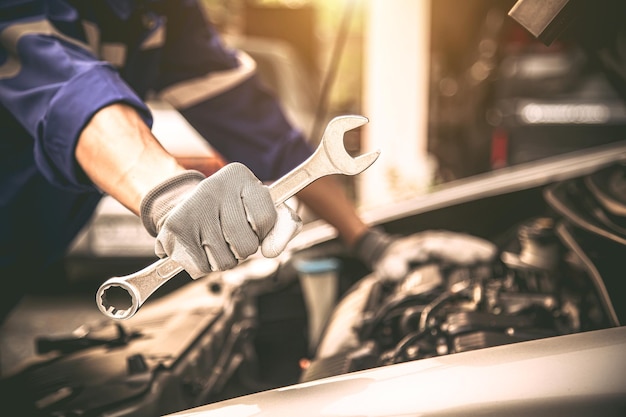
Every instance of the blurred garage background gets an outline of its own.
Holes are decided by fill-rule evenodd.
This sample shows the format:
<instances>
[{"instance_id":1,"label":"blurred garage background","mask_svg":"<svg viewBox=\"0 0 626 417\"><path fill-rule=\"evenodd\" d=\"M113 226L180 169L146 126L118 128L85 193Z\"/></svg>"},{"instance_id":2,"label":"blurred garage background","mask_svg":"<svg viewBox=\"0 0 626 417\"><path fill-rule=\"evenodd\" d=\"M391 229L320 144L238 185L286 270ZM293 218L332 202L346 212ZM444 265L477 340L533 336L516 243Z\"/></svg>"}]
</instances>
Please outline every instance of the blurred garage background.
<instances>
[{"instance_id":1,"label":"blurred garage background","mask_svg":"<svg viewBox=\"0 0 626 417\"><path fill-rule=\"evenodd\" d=\"M515 0L204 0L208 15L223 34L226 42L247 52L256 60L264 82L280 97L288 115L316 143L329 119L340 114L363 114L371 123L346 135L346 146L356 154L380 148L381 158L361 176L341 179L360 210L365 211L426 192L431 186L601 143L622 139L626 130L626 110L604 75L574 42L559 40L546 47L507 15ZM28 296L1 328L1 356L3 370L33 354L32 338L34 334L72 331L87 319L100 315L92 299L96 288L108 277L131 273L154 261L152 240L132 214L112 200L105 198L91 223L76 240L65 261L47 280L48 285ZM219 157L173 109L160 102L150 102L155 114L155 135L180 158L198 158L206 164ZM50 313L41 319L42 310Z\"/></svg>"},{"instance_id":2,"label":"blurred garage background","mask_svg":"<svg viewBox=\"0 0 626 417\"><path fill-rule=\"evenodd\" d=\"M340 114L364 114L371 122L346 136L346 147L356 154L375 149L383 151L376 164L359 176L341 178L358 208L365 212L426 192L434 185L622 138L626 127L626 110L604 75L576 42L568 42L566 35L546 47L507 14L515 0L387 0L262 0L204 0L208 16L220 30L228 44L246 51L256 60L264 83L279 96L289 117L316 145L328 120ZM146 233L137 218L110 198L104 200L93 222L76 241L65 266L71 279L103 281L107 276L131 272L153 259L152 238ZM215 153L174 109L161 102L150 102L155 115L155 134L176 156L210 166Z\"/></svg>"}]
</instances>

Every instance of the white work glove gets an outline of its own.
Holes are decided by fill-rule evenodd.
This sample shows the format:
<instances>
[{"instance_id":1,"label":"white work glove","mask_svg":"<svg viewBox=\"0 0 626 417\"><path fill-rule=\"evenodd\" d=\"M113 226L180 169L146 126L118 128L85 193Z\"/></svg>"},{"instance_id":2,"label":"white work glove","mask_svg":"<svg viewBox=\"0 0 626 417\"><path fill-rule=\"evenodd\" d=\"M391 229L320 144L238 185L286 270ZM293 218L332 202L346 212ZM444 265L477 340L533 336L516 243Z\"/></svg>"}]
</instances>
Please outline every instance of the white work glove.
<instances>
[{"instance_id":1,"label":"white work glove","mask_svg":"<svg viewBox=\"0 0 626 417\"><path fill-rule=\"evenodd\" d=\"M167 180L153 188L141 201L140 216L145 227L151 235L156 237L155 252L161 258L167 256L178 263L195 279L214 271L230 269L240 261L255 253L260 245L262 254L267 257L277 257L282 251L303 225L298 215L285 204L276 208L271 198L268 188L261 183L247 167L239 163L230 163L206 179L199 171L187 171Z\"/></svg>"},{"instance_id":2,"label":"white work glove","mask_svg":"<svg viewBox=\"0 0 626 417\"><path fill-rule=\"evenodd\" d=\"M372 228L367 231L358 241L355 245L354 250L357 256L383 279L396 280L402 279L408 273L412 263L424 263L430 261L441 261L462 266L490 261L496 256L497 248L490 242L472 235L442 230L434 230L421 232L404 237L396 237L385 233L378 229Z\"/></svg>"}]
</instances>

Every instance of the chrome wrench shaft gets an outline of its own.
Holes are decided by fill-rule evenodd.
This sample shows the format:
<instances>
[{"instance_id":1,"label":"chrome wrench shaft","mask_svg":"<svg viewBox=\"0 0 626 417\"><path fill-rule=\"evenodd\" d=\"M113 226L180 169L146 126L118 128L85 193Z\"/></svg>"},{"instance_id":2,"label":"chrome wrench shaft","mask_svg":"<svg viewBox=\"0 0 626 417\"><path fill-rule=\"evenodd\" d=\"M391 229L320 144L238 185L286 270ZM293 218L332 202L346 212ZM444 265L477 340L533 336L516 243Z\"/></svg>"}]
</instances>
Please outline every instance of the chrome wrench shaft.
<instances>
[{"instance_id":1,"label":"chrome wrench shaft","mask_svg":"<svg viewBox=\"0 0 626 417\"><path fill-rule=\"evenodd\" d=\"M316 150L310 157L287 174L269 186L270 195L276 206L280 205L305 187L321 177L334 174L355 175L361 173L375 162L379 155L379 151L370 152L356 157L349 155L345 148L343 141L344 133L367 123L368 119L362 116L351 115L337 117L330 121ZM132 317L152 294L165 283L184 270L178 263L168 258L163 258L137 272L126 276L110 278L101 285L96 294L96 303L101 312L110 318L119 319L126 319Z\"/></svg>"}]
</instances>

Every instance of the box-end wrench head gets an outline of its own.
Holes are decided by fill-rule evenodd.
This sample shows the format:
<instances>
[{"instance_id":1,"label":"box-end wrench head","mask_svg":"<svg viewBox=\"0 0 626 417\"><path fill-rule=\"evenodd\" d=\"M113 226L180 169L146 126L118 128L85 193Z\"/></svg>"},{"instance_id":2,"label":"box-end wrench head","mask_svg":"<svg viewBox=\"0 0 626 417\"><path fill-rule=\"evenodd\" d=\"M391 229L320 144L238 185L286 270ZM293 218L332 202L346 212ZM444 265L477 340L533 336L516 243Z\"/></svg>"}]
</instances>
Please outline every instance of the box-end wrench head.
<instances>
[{"instance_id":1,"label":"box-end wrench head","mask_svg":"<svg viewBox=\"0 0 626 417\"><path fill-rule=\"evenodd\" d=\"M279 205L308 185L321 177L334 174L355 175L361 173L375 162L380 155L380 151L373 151L353 158L347 151L344 144L344 134L348 131L364 125L369 121L366 117L355 115L337 116L330 121L325 130L321 140L317 148L311 156L297 167L270 185L269 190L275 204Z\"/></svg>"},{"instance_id":2,"label":"box-end wrench head","mask_svg":"<svg viewBox=\"0 0 626 417\"><path fill-rule=\"evenodd\" d=\"M375 162L381 151L374 151L353 158L346 150L343 140L344 133L368 122L366 117L355 115L334 117L328 124L316 151L305 161L268 187L273 200L276 206L281 204L311 183L324 176L335 174L355 175L361 173ZM160 287L183 270L179 264L168 258L163 258L141 270L130 275L119 277L113 277L104 282L96 292L96 303L101 312L108 317L116 319L127 319L133 316L150 296Z\"/></svg>"}]
</instances>

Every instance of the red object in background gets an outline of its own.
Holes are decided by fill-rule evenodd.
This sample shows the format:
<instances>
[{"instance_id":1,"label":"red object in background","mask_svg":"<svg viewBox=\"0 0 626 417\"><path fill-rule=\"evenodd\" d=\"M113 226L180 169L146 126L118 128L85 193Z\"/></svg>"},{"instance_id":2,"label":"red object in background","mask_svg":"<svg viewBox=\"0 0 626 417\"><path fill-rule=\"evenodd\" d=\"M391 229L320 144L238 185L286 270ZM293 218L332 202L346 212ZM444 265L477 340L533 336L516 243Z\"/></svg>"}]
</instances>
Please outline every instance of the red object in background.
<instances>
[{"instance_id":1,"label":"red object in background","mask_svg":"<svg viewBox=\"0 0 626 417\"><path fill-rule=\"evenodd\" d=\"M211 155L213 156L195 157L176 157L177 160L184 168L196 170L201 172L207 177L213 174L221 168L226 165L225 161L221 156L217 155Z\"/></svg>"},{"instance_id":2,"label":"red object in background","mask_svg":"<svg viewBox=\"0 0 626 417\"><path fill-rule=\"evenodd\" d=\"M495 128L492 134L491 149L491 156L490 160L492 169L502 168L508 165L508 134L504 129L500 128Z\"/></svg>"}]
</instances>

